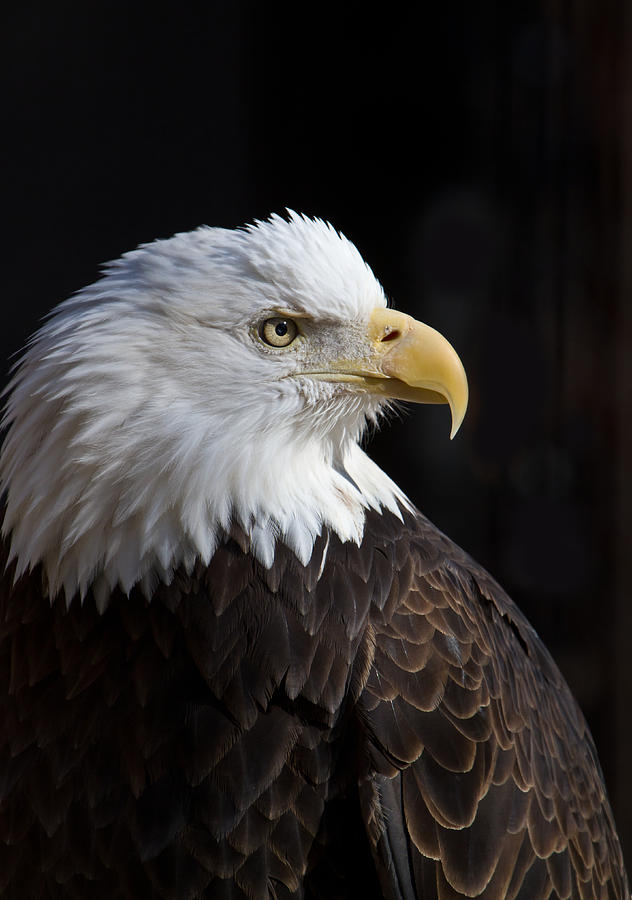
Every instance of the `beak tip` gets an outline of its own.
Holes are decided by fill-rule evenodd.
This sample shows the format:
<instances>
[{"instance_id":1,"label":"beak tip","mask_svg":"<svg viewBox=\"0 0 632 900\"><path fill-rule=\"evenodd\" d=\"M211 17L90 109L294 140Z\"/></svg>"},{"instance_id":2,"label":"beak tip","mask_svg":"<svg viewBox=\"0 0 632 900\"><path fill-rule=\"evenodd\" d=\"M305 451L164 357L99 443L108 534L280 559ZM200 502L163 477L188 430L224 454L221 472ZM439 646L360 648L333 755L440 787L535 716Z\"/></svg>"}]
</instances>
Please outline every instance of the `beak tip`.
<instances>
[{"instance_id":1,"label":"beak tip","mask_svg":"<svg viewBox=\"0 0 632 900\"><path fill-rule=\"evenodd\" d=\"M464 420L467 408L467 398L464 403L459 405L460 409L450 404L452 419L450 435L450 440L453 440L460 428Z\"/></svg>"}]
</instances>

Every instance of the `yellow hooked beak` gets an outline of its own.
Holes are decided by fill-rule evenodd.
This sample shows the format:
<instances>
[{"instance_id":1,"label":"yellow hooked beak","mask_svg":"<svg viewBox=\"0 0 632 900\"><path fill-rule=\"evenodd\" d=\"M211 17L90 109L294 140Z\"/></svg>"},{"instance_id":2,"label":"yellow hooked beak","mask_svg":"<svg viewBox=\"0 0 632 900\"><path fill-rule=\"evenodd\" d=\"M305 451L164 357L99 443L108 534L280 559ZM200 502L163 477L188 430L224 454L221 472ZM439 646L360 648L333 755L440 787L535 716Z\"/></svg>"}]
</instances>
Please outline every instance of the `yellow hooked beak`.
<instances>
[{"instance_id":1,"label":"yellow hooked beak","mask_svg":"<svg viewBox=\"0 0 632 900\"><path fill-rule=\"evenodd\" d=\"M468 401L468 389L467 378L462 364L454 349L439 332L407 315L391 309L378 307L370 315L367 334L368 344L359 358L335 360L327 380L359 383L373 393L386 397L421 403L449 403L452 415L451 439L455 436L464 418Z\"/></svg>"}]
</instances>

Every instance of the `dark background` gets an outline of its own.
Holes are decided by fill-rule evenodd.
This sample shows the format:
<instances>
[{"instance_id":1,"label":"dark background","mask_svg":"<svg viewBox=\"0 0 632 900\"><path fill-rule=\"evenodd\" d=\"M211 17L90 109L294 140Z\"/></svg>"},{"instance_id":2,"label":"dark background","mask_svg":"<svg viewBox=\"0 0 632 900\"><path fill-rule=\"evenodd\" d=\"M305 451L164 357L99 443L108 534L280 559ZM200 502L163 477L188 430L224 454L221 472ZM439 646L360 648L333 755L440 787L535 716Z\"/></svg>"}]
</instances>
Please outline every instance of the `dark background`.
<instances>
[{"instance_id":1,"label":"dark background","mask_svg":"<svg viewBox=\"0 0 632 900\"><path fill-rule=\"evenodd\" d=\"M254 1L214 2L176 12L134 3L27 3L4 15L0 51L4 73L2 160L5 239L0 357L16 352L50 307L97 276L99 264L140 243L203 223L231 227L288 207L329 219L359 246L396 306L441 329L460 352L470 379L472 404L456 441L448 442L449 416L444 408L414 408L395 420L372 441L372 453L432 519L490 569L517 600L551 649L584 709L596 739L629 863L632 850L632 682L630 674L632 543L632 71L632 5L624 0L481 0L464 3L384 4L371 14L364 4L295 4L290 8Z\"/></svg>"}]
</instances>

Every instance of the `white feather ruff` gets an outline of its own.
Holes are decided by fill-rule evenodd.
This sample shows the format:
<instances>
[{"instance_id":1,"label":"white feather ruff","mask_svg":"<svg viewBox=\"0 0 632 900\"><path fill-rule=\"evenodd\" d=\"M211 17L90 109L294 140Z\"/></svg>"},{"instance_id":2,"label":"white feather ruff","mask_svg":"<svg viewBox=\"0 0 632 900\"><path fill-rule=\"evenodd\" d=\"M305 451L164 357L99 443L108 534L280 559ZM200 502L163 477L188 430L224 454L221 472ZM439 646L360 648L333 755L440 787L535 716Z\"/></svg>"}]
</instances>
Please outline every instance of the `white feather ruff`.
<instances>
[{"instance_id":1,"label":"white feather ruff","mask_svg":"<svg viewBox=\"0 0 632 900\"><path fill-rule=\"evenodd\" d=\"M359 340L372 308L385 305L384 293L354 246L325 223L291 214L235 231L204 227L138 248L108 266L104 277L57 307L30 342L9 386L4 422L7 431L0 458L0 483L7 498L3 534L11 540L11 558L16 560L16 577L42 562L51 598L63 589L68 600L92 586L102 607L115 585L127 592L140 581L149 597L158 579L168 584L177 566L209 561L217 545L235 522L244 531L258 560L270 567L277 539L287 544L303 563L310 558L315 539L326 525L344 541L361 541L366 510L408 503L398 489L357 445L367 420L375 419L380 403L369 395L311 379L302 372ZM279 310L318 323L311 338L283 352L265 347L255 336L258 322Z\"/></svg>"}]
</instances>

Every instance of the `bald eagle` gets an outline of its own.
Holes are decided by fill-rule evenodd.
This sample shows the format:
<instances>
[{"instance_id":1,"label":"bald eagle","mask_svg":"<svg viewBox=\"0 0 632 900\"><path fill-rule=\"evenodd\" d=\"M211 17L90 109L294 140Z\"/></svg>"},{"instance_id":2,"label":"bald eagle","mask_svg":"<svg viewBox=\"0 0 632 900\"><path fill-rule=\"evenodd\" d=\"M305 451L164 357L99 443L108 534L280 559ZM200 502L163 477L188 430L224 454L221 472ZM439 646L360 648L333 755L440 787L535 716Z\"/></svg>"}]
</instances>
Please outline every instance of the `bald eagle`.
<instances>
[{"instance_id":1,"label":"bald eagle","mask_svg":"<svg viewBox=\"0 0 632 900\"><path fill-rule=\"evenodd\" d=\"M440 333L387 306L383 290L354 246L327 223L290 213L234 231L207 227L142 246L108 266L102 278L58 306L30 342L9 384L0 465L3 513L0 601L0 897L5 898L144 898L425 898L628 898L622 855L592 739L564 680L528 622L490 576L433 526L358 446L364 430L394 400L449 403L455 432L466 412L467 382L459 357Z\"/></svg>"}]
</instances>

